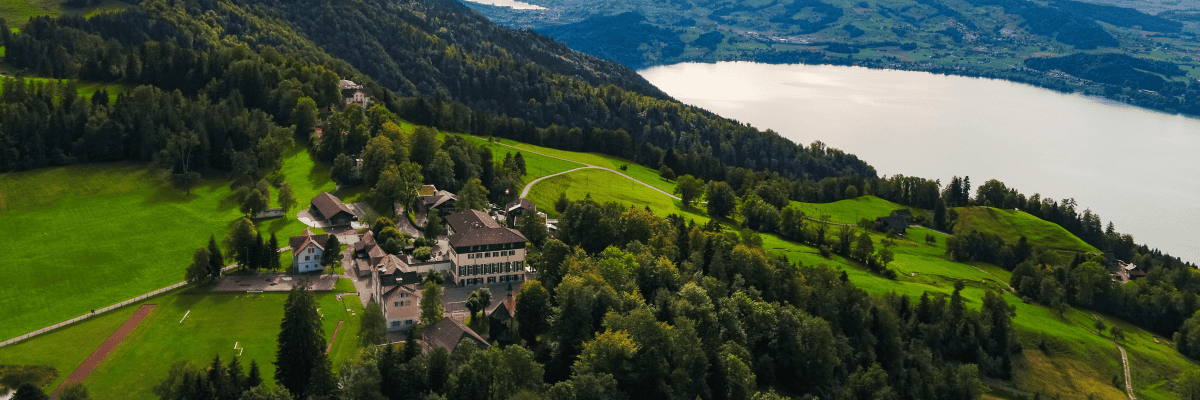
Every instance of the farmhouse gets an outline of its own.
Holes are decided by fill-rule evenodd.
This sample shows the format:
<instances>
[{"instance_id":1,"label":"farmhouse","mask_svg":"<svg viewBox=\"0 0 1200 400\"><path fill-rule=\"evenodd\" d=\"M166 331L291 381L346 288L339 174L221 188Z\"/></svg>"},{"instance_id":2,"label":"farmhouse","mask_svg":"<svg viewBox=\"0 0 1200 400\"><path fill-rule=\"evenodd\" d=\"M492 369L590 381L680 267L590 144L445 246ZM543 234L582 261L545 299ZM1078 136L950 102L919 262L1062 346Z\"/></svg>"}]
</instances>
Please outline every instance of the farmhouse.
<instances>
[{"instance_id":1,"label":"farmhouse","mask_svg":"<svg viewBox=\"0 0 1200 400\"><path fill-rule=\"evenodd\" d=\"M424 328L421 339L423 354L428 354L438 348L446 349L449 352L453 352L460 342L464 339L468 339L480 348L486 348L490 346L483 338L460 322L451 318L444 318L430 326Z\"/></svg>"},{"instance_id":2,"label":"farmhouse","mask_svg":"<svg viewBox=\"0 0 1200 400\"><path fill-rule=\"evenodd\" d=\"M498 222L488 215L477 210L466 210L447 216L447 223L449 238L452 281L457 281L459 286L524 281L526 252L525 248L526 238L517 230L501 226Z\"/></svg>"},{"instance_id":3,"label":"farmhouse","mask_svg":"<svg viewBox=\"0 0 1200 400\"><path fill-rule=\"evenodd\" d=\"M418 193L431 193L418 196L419 212L423 213L427 213L432 209L438 209L442 217L455 211L455 206L458 199L456 195L450 192L443 190L438 190L431 185L427 185Z\"/></svg>"},{"instance_id":4,"label":"farmhouse","mask_svg":"<svg viewBox=\"0 0 1200 400\"><path fill-rule=\"evenodd\" d=\"M902 235L907 233L908 223L912 218L911 210L906 209L894 210L888 217L882 217L876 218L875 223L876 229L886 232L891 231Z\"/></svg>"},{"instance_id":5,"label":"farmhouse","mask_svg":"<svg viewBox=\"0 0 1200 400\"><path fill-rule=\"evenodd\" d=\"M365 88L364 86L348 80L340 80L339 84L339 88L343 98L345 107L351 104L357 104L364 108L366 108L373 98L373 91L369 88Z\"/></svg>"},{"instance_id":6,"label":"farmhouse","mask_svg":"<svg viewBox=\"0 0 1200 400\"><path fill-rule=\"evenodd\" d=\"M512 324L515 317L515 298L510 284L510 287L507 296L502 300L491 305L485 310L486 314L489 318L489 330L491 338L502 340L512 340Z\"/></svg>"},{"instance_id":7,"label":"farmhouse","mask_svg":"<svg viewBox=\"0 0 1200 400\"><path fill-rule=\"evenodd\" d=\"M516 219L524 215L535 215L537 212L537 207L530 201L524 198L520 198L508 204L504 208L505 215L508 221L515 225L519 222Z\"/></svg>"},{"instance_id":8,"label":"farmhouse","mask_svg":"<svg viewBox=\"0 0 1200 400\"><path fill-rule=\"evenodd\" d=\"M356 221L359 218L341 200L327 192L323 192L311 200L309 208L333 226L338 226L349 225L352 221Z\"/></svg>"},{"instance_id":9,"label":"farmhouse","mask_svg":"<svg viewBox=\"0 0 1200 400\"><path fill-rule=\"evenodd\" d=\"M307 272L320 271L324 269L321 263L325 243L328 239L329 234L315 235L306 227L302 235L290 237L289 244L292 249L293 255L293 265L297 272L303 273Z\"/></svg>"}]
</instances>

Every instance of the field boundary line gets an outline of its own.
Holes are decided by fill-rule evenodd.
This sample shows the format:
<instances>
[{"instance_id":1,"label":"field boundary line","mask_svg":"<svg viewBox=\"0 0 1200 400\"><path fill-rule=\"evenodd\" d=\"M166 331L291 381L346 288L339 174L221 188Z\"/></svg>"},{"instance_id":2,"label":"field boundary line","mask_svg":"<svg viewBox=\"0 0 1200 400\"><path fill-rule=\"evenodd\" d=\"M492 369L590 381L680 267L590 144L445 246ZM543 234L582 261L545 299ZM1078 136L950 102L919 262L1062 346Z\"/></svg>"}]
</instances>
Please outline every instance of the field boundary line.
<instances>
[{"instance_id":1,"label":"field boundary line","mask_svg":"<svg viewBox=\"0 0 1200 400\"><path fill-rule=\"evenodd\" d=\"M94 310L90 313L86 314L22 335L9 339L0 342L0 347L2 347L20 342L37 336L102 314L146 299L168 291L176 289L187 285L186 280L163 288L102 308ZM228 271L238 266L234 264L223 268L222 271Z\"/></svg>"},{"instance_id":2,"label":"field boundary line","mask_svg":"<svg viewBox=\"0 0 1200 400\"><path fill-rule=\"evenodd\" d=\"M51 399L57 399L62 388L67 384L73 382L83 382L93 370L103 362L125 339L152 311L157 306L152 304L141 306L119 327L78 367L51 393Z\"/></svg>"}]
</instances>

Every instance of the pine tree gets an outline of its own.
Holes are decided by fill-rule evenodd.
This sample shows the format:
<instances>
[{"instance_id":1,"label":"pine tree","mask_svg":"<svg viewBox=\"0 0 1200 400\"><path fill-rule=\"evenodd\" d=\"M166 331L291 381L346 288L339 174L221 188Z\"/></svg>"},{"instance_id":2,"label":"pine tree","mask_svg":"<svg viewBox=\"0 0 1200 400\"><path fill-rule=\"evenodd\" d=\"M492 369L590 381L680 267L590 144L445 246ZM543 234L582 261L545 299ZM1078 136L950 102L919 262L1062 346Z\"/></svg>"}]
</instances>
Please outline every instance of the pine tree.
<instances>
[{"instance_id":1,"label":"pine tree","mask_svg":"<svg viewBox=\"0 0 1200 400\"><path fill-rule=\"evenodd\" d=\"M312 370L305 393L305 398L316 399L327 398L333 394L336 389L336 379L332 372L331 363L324 351L320 351Z\"/></svg>"},{"instance_id":2,"label":"pine tree","mask_svg":"<svg viewBox=\"0 0 1200 400\"><path fill-rule=\"evenodd\" d=\"M307 282L301 282L291 290L285 304L285 313L278 338L278 345L275 363L276 369L274 376L277 383L285 388L295 396L305 394L314 369L318 367L319 362L329 363L324 357L325 342L321 325L320 316L317 312L315 298L307 289Z\"/></svg>"},{"instance_id":3,"label":"pine tree","mask_svg":"<svg viewBox=\"0 0 1200 400\"><path fill-rule=\"evenodd\" d=\"M257 233L255 238L250 244L249 253L246 258L248 262L247 267L254 272L263 267L262 261L265 259L262 257L264 245L264 240L261 233Z\"/></svg>"},{"instance_id":4,"label":"pine tree","mask_svg":"<svg viewBox=\"0 0 1200 400\"><path fill-rule=\"evenodd\" d=\"M215 392L216 398L221 400L235 398L234 389L232 386L226 369L218 354L210 365L208 372L208 380Z\"/></svg>"},{"instance_id":5,"label":"pine tree","mask_svg":"<svg viewBox=\"0 0 1200 400\"><path fill-rule=\"evenodd\" d=\"M241 367L238 357L235 356L230 362L227 367L228 373L228 378L232 388L234 389L234 393L240 395L241 392L250 389L246 386L246 377Z\"/></svg>"},{"instance_id":6,"label":"pine tree","mask_svg":"<svg viewBox=\"0 0 1200 400\"><path fill-rule=\"evenodd\" d=\"M221 271L224 265L225 258L215 241L215 237L210 234L210 240L208 245L209 259L209 263L208 274L210 278L217 278L221 276Z\"/></svg>"},{"instance_id":7,"label":"pine tree","mask_svg":"<svg viewBox=\"0 0 1200 400\"><path fill-rule=\"evenodd\" d=\"M252 360L250 366L248 374L244 384L247 388L251 388L256 387L262 384L262 380L261 373L257 364L256 361Z\"/></svg>"},{"instance_id":8,"label":"pine tree","mask_svg":"<svg viewBox=\"0 0 1200 400\"><path fill-rule=\"evenodd\" d=\"M521 176L527 175L526 165L525 161L521 153L518 151L514 157L514 163L516 164L517 170Z\"/></svg>"},{"instance_id":9,"label":"pine tree","mask_svg":"<svg viewBox=\"0 0 1200 400\"><path fill-rule=\"evenodd\" d=\"M281 266L279 258L279 243L276 234L272 232L269 241L268 251L264 252L268 257L269 263L264 268L274 271L280 270Z\"/></svg>"}]
</instances>

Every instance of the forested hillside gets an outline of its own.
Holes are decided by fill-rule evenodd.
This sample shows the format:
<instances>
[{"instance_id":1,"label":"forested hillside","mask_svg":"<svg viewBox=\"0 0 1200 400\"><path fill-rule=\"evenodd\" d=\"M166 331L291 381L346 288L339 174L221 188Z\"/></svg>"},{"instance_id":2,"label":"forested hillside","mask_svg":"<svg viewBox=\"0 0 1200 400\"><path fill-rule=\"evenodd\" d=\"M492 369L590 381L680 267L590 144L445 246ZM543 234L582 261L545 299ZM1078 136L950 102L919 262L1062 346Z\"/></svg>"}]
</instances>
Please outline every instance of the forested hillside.
<instances>
[{"instance_id":1,"label":"forested hillside","mask_svg":"<svg viewBox=\"0 0 1200 400\"><path fill-rule=\"evenodd\" d=\"M748 61L764 62L849 65L997 78L1038 85L1055 90L1084 92L1154 109L1200 115L1200 97L1195 91L1200 45L1197 27L1185 11L1154 15L1130 8L1068 0L1037 2L1014 0L873 0L851 1L798 0L685 0L662 3L637 0L598 3L568 0L529 0L546 10L530 10L469 4L501 24L543 32L583 52L615 60L634 68L685 62ZM1186 71L1177 75L1155 72L1131 81L1111 78L1145 73L1132 62L1111 63L1100 76L1064 69L1040 67L1066 55L1076 58L1104 56L1115 52L1140 61L1168 64Z\"/></svg>"}]
</instances>

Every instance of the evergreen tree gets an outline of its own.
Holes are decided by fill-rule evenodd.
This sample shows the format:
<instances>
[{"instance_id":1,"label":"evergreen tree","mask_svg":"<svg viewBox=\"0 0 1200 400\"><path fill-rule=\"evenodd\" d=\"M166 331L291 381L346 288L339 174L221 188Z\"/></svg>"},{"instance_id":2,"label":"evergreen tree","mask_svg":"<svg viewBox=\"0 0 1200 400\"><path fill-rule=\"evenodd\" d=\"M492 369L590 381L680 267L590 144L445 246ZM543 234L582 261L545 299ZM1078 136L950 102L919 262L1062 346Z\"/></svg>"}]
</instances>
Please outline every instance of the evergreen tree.
<instances>
[{"instance_id":1,"label":"evergreen tree","mask_svg":"<svg viewBox=\"0 0 1200 400\"><path fill-rule=\"evenodd\" d=\"M11 400L48 400L49 398L44 392L43 390L30 383L24 383L17 389Z\"/></svg>"},{"instance_id":2,"label":"evergreen tree","mask_svg":"<svg viewBox=\"0 0 1200 400\"><path fill-rule=\"evenodd\" d=\"M359 336L361 344L365 347L381 344L387 341L387 334L386 319L383 314L381 306L373 300L368 303L364 310L361 320L361 327Z\"/></svg>"},{"instance_id":3,"label":"evergreen tree","mask_svg":"<svg viewBox=\"0 0 1200 400\"><path fill-rule=\"evenodd\" d=\"M330 398L337 389L337 381L332 371L331 363L324 351L319 351L305 390L305 397L311 399L321 399Z\"/></svg>"},{"instance_id":4,"label":"evergreen tree","mask_svg":"<svg viewBox=\"0 0 1200 400\"><path fill-rule=\"evenodd\" d=\"M521 176L527 175L526 163L520 151L518 151L514 157L514 162L516 166L517 170Z\"/></svg>"},{"instance_id":5,"label":"evergreen tree","mask_svg":"<svg viewBox=\"0 0 1200 400\"><path fill-rule=\"evenodd\" d=\"M250 253L246 259L249 261L248 266L251 271L256 271L264 266L263 263L264 259L263 255L265 244L261 232L258 232L252 242L249 251Z\"/></svg>"},{"instance_id":6,"label":"evergreen tree","mask_svg":"<svg viewBox=\"0 0 1200 400\"><path fill-rule=\"evenodd\" d=\"M195 251L192 264L190 264L186 270L185 279L190 285L207 281L210 277L208 270L209 269L210 257L208 249L204 247L200 247Z\"/></svg>"},{"instance_id":7,"label":"evergreen tree","mask_svg":"<svg viewBox=\"0 0 1200 400\"><path fill-rule=\"evenodd\" d=\"M315 296L307 290L307 282L300 282L290 292L285 304L285 311L277 341L278 345L275 363L276 369L274 377L277 383L285 388L296 397L306 393L314 370L320 368L320 363L329 363L324 356L325 342L321 325L321 318L317 311Z\"/></svg>"},{"instance_id":8,"label":"evergreen tree","mask_svg":"<svg viewBox=\"0 0 1200 400\"><path fill-rule=\"evenodd\" d=\"M227 367L229 381L235 393L239 394L244 391L250 389L250 387L246 386L247 378L242 368L238 357L234 356Z\"/></svg>"},{"instance_id":9,"label":"evergreen tree","mask_svg":"<svg viewBox=\"0 0 1200 400\"><path fill-rule=\"evenodd\" d=\"M208 372L208 381L212 386L216 394L216 398L220 400L235 399L238 393L235 393L236 389L232 384L228 372L217 354L209 367Z\"/></svg>"},{"instance_id":10,"label":"evergreen tree","mask_svg":"<svg viewBox=\"0 0 1200 400\"><path fill-rule=\"evenodd\" d=\"M253 388L261 385L263 382L260 370L255 360L252 360L250 365L248 374L244 383L247 388Z\"/></svg>"},{"instance_id":11,"label":"evergreen tree","mask_svg":"<svg viewBox=\"0 0 1200 400\"><path fill-rule=\"evenodd\" d=\"M225 258L215 240L215 236L210 235L210 240L208 245L209 261L208 269L207 273L209 278L212 279L220 277L224 266L224 262Z\"/></svg>"},{"instance_id":12,"label":"evergreen tree","mask_svg":"<svg viewBox=\"0 0 1200 400\"><path fill-rule=\"evenodd\" d=\"M264 256L267 257L268 263L263 267L272 271L277 271L281 268L279 250L279 243L276 234L273 232L270 237L268 244L264 250Z\"/></svg>"}]
</instances>

